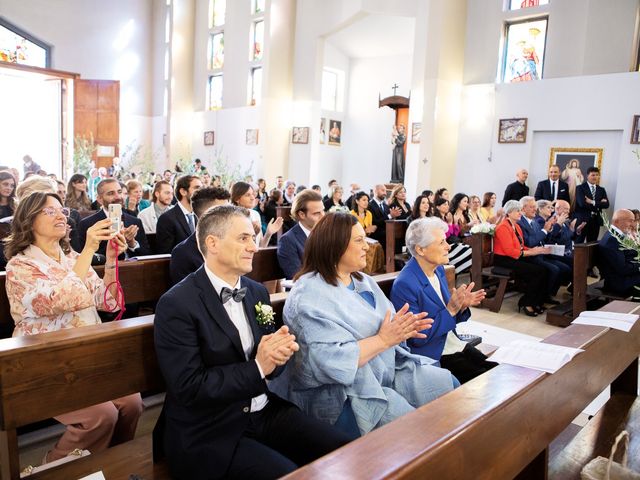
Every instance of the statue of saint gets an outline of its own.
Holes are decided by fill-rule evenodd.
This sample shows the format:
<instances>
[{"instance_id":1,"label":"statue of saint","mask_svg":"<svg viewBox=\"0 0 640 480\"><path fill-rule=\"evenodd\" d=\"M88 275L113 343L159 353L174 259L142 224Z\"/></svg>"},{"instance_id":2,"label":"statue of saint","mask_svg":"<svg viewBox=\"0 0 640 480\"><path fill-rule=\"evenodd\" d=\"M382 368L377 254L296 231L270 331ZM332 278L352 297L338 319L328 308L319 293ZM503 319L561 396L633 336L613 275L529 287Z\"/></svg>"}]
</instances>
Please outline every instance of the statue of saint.
<instances>
[{"instance_id":1,"label":"statue of saint","mask_svg":"<svg viewBox=\"0 0 640 480\"><path fill-rule=\"evenodd\" d=\"M404 183L405 161L404 146L406 141L405 126L401 124L393 127L392 136L392 143L394 146L392 154L392 164L391 183Z\"/></svg>"}]
</instances>

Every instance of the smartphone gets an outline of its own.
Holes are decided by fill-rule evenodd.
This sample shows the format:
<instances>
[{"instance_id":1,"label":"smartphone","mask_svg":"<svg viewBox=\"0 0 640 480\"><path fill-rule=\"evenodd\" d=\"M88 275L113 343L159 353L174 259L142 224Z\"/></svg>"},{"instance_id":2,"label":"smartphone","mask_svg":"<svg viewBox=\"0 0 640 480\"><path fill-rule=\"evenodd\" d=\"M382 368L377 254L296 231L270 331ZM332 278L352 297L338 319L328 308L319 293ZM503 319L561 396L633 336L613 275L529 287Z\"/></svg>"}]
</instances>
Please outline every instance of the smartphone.
<instances>
[{"instance_id":1,"label":"smartphone","mask_svg":"<svg viewBox=\"0 0 640 480\"><path fill-rule=\"evenodd\" d=\"M122 212L122 205L118 204L110 204L108 207L109 218L111 221L111 231L113 237L121 230Z\"/></svg>"}]
</instances>

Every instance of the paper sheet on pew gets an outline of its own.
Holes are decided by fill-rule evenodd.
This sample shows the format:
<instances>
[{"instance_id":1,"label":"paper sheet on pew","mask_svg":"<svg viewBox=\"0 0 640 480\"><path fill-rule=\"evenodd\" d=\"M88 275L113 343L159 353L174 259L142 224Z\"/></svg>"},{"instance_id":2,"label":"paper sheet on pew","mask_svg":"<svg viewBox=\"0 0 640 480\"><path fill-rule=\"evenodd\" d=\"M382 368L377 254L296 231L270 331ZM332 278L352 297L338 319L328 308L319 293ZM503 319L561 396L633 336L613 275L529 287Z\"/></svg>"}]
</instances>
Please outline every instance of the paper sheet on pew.
<instances>
[{"instance_id":1,"label":"paper sheet on pew","mask_svg":"<svg viewBox=\"0 0 640 480\"><path fill-rule=\"evenodd\" d=\"M499 348L491 357L491 361L529 368L546 372L553 373L567 363L572 360L574 356L583 351L579 349L549 344L526 340L515 340Z\"/></svg>"},{"instance_id":2,"label":"paper sheet on pew","mask_svg":"<svg viewBox=\"0 0 640 480\"><path fill-rule=\"evenodd\" d=\"M79 480L106 480L102 471L100 471L78 479Z\"/></svg>"},{"instance_id":3,"label":"paper sheet on pew","mask_svg":"<svg viewBox=\"0 0 640 480\"><path fill-rule=\"evenodd\" d=\"M629 332L640 316L636 314L630 314L609 312L597 311L583 311L577 318L573 320L573 324L591 325L607 327L627 332Z\"/></svg>"},{"instance_id":4,"label":"paper sheet on pew","mask_svg":"<svg viewBox=\"0 0 640 480\"><path fill-rule=\"evenodd\" d=\"M147 260L158 259L171 258L171 254L154 254L156 255L137 256L128 258L127 261L138 261Z\"/></svg>"},{"instance_id":5,"label":"paper sheet on pew","mask_svg":"<svg viewBox=\"0 0 640 480\"><path fill-rule=\"evenodd\" d=\"M565 252L565 246L563 245L551 244L546 244L544 245L545 249L547 247L551 249L550 254L553 255L560 256L564 256Z\"/></svg>"}]
</instances>

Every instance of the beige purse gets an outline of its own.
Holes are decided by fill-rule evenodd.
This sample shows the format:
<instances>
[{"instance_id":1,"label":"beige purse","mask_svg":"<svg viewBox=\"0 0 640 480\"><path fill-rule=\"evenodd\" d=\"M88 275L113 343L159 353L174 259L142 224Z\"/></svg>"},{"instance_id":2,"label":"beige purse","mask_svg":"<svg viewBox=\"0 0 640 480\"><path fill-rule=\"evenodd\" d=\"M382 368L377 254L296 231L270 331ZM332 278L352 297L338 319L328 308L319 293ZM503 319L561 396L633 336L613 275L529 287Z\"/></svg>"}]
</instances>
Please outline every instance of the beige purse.
<instances>
[{"instance_id":1,"label":"beige purse","mask_svg":"<svg viewBox=\"0 0 640 480\"><path fill-rule=\"evenodd\" d=\"M616 439L608 459L600 456L590 461L581 471L581 480L640 480L640 473L627 468L628 458L627 452L629 444L629 435L627 431L622 431ZM613 461L617 448L621 440L625 441L622 446L623 454L622 463L618 463Z\"/></svg>"}]
</instances>

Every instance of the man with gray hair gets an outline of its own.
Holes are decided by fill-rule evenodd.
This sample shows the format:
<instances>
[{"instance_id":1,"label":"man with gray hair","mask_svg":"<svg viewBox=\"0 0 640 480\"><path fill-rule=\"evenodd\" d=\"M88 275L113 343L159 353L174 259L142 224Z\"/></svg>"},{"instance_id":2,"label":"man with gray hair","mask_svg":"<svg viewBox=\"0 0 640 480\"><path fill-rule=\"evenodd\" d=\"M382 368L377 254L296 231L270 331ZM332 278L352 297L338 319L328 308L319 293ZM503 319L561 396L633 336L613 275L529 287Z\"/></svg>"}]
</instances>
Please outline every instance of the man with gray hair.
<instances>
[{"instance_id":1,"label":"man with gray hair","mask_svg":"<svg viewBox=\"0 0 640 480\"><path fill-rule=\"evenodd\" d=\"M207 210L199 220L196 233L199 248L205 260L205 264L162 296L157 306L154 324L155 347L159 366L167 385L167 394L161 415L154 431L154 448L155 460L166 454L172 477L194 479L227 478L278 478L347 443L348 436L328 425L306 416L294 405L270 393L265 379L278 375L299 347L286 325L277 329L267 290L260 284L244 277L252 268L253 255L258 249L248 210L240 207L223 205Z\"/></svg>"},{"instance_id":2,"label":"man with gray hair","mask_svg":"<svg viewBox=\"0 0 640 480\"><path fill-rule=\"evenodd\" d=\"M598 266L603 277L605 289L622 296L640 296L640 270L636 251L629 249L621 249L620 240L632 238L636 236L635 216L630 210L620 209L615 212L612 218L610 230L605 233L598 246Z\"/></svg>"}]
</instances>

